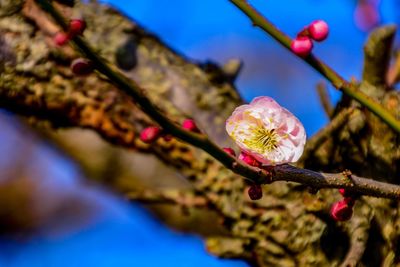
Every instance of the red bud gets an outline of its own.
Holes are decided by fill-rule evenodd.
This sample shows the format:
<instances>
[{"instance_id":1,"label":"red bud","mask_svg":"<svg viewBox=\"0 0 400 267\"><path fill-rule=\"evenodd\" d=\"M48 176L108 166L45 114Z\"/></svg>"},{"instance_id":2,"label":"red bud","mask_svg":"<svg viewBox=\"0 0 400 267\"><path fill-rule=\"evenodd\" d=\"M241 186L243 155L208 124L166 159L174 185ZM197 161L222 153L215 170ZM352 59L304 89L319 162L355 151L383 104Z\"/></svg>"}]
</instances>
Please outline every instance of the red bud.
<instances>
[{"instance_id":1,"label":"red bud","mask_svg":"<svg viewBox=\"0 0 400 267\"><path fill-rule=\"evenodd\" d=\"M311 38L319 42L325 40L327 37L329 33L329 27L327 23L325 21L321 20L315 20L317 21L313 21L308 28L309 34Z\"/></svg>"},{"instance_id":2,"label":"red bud","mask_svg":"<svg viewBox=\"0 0 400 267\"><path fill-rule=\"evenodd\" d=\"M85 75L90 74L93 70L93 64L88 59L80 58L76 58L71 64L71 68L72 72L76 75Z\"/></svg>"},{"instance_id":3,"label":"red bud","mask_svg":"<svg viewBox=\"0 0 400 267\"><path fill-rule=\"evenodd\" d=\"M349 205L348 201L344 200L342 200L333 204L331 209L330 213L333 219L337 221L345 221L349 220L352 216L353 212L352 205Z\"/></svg>"},{"instance_id":4,"label":"red bud","mask_svg":"<svg viewBox=\"0 0 400 267\"><path fill-rule=\"evenodd\" d=\"M163 137L164 141L168 142L172 140L173 138L173 136L169 134L164 134L163 136L162 134L162 139Z\"/></svg>"},{"instance_id":5,"label":"red bud","mask_svg":"<svg viewBox=\"0 0 400 267\"><path fill-rule=\"evenodd\" d=\"M185 119L182 124L182 127L187 130L193 132L200 132L200 131L197 126L194 120L192 119Z\"/></svg>"},{"instance_id":6,"label":"red bud","mask_svg":"<svg viewBox=\"0 0 400 267\"><path fill-rule=\"evenodd\" d=\"M82 35L84 31L86 28L86 23L84 20L80 19L72 19L69 24L69 32L68 32L71 37L77 36L78 35Z\"/></svg>"},{"instance_id":7,"label":"red bud","mask_svg":"<svg viewBox=\"0 0 400 267\"><path fill-rule=\"evenodd\" d=\"M346 199L346 198L350 198L354 201L353 202L359 197L359 194L356 193L350 192L347 190L343 188L341 188L338 190L341 195Z\"/></svg>"},{"instance_id":8,"label":"red bud","mask_svg":"<svg viewBox=\"0 0 400 267\"><path fill-rule=\"evenodd\" d=\"M351 207L353 207L355 204L356 199L353 197L346 197L342 200L349 205Z\"/></svg>"},{"instance_id":9,"label":"red bud","mask_svg":"<svg viewBox=\"0 0 400 267\"><path fill-rule=\"evenodd\" d=\"M251 200L258 200L262 198L262 187L259 185L253 184L255 185L251 185L248 189L248 194Z\"/></svg>"},{"instance_id":10,"label":"red bud","mask_svg":"<svg viewBox=\"0 0 400 267\"><path fill-rule=\"evenodd\" d=\"M228 154L234 157L236 157L236 153L235 152L232 148L227 147L222 149Z\"/></svg>"},{"instance_id":11,"label":"red bud","mask_svg":"<svg viewBox=\"0 0 400 267\"><path fill-rule=\"evenodd\" d=\"M239 156L239 160L241 160L247 164L251 166L257 167L261 167L261 163L258 161L252 156L251 155L244 152L241 152Z\"/></svg>"},{"instance_id":12,"label":"red bud","mask_svg":"<svg viewBox=\"0 0 400 267\"><path fill-rule=\"evenodd\" d=\"M151 126L146 128L141 131L140 136L141 141L145 142L146 143L151 143L153 142L160 137L161 132L162 132L160 127L155 126Z\"/></svg>"},{"instance_id":13,"label":"red bud","mask_svg":"<svg viewBox=\"0 0 400 267\"><path fill-rule=\"evenodd\" d=\"M310 38L306 36L298 36L292 41L291 46L291 50L297 55L301 57L305 57L309 55L311 53L313 46L313 44Z\"/></svg>"},{"instance_id":14,"label":"red bud","mask_svg":"<svg viewBox=\"0 0 400 267\"><path fill-rule=\"evenodd\" d=\"M70 39L68 35L66 33L62 32L58 32L54 37L53 39L55 44L58 46L62 46L68 43Z\"/></svg>"}]
</instances>

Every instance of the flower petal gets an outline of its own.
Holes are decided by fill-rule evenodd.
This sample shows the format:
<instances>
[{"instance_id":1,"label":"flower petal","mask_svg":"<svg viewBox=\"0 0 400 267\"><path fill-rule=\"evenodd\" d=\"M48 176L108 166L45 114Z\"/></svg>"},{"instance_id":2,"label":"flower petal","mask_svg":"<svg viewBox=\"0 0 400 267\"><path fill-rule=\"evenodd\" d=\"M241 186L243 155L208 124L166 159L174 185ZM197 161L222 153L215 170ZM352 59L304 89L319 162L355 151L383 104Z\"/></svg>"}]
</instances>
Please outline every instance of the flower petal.
<instances>
[{"instance_id":1,"label":"flower petal","mask_svg":"<svg viewBox=\"0 0 400 267\"><path fill-rule=\"evenodd\" d=\"M263 164L270 165L281 164L298 161L303 151L306 139L306 134L303 126L299 120L291 113L286 109L280 106L276 101L269 97L265 96L254 98L250 104L239 106L228 119L226 125L226 129L228 133L242 150L254 157Z\"/></svg>"}]
</instances>

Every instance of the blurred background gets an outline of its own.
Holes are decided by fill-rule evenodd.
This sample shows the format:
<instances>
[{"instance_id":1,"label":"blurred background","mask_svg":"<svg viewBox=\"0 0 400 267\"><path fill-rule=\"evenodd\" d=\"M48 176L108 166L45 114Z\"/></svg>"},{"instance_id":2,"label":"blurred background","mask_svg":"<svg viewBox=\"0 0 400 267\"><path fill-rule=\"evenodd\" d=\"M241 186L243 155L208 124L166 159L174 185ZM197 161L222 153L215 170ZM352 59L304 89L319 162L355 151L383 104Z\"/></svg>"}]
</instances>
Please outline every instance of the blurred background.
<instances>
[{"instance_id":1,"label":"blurred background","mask_svg":"<svg viewBox=\"0 0 400 267\"><path fill-rule=\"evenodd\" d=\"M29 267L120 266L247 266L244 262L218 259L207 253L201 238L193 234L180 232L169 228L139 204L128 203L100 186L85 180L78 166L61 154L55 146L45 142L38 136L29 134L30 130L10 114L0 111L0 267ZM248 19L228 1L202 0L184 1L136 0L132 1L112 0L103 2L116 7L154 33L175 50L196 61L210 60L222 64L233 58L241 59L245 65L236 84L243 97L249 102L255 96L266 95L271 96L295 114L303 123L310 137L328 121L321 107L314 87L322 78L307 65L289 53L257 28L252 27ZM380 24L395 23L400 20L399 2L394 0L379 1L323 0L274 1L254 0L253 4L282 30L292 37L307 24L316 19L324 19L330 26L330 35L327 40L315 46L314 52L347 79L360 77L362 65L362 48L368 32L373 27ZM333 102L341 96L328 86Z\"/></svg>"}]
</instances>

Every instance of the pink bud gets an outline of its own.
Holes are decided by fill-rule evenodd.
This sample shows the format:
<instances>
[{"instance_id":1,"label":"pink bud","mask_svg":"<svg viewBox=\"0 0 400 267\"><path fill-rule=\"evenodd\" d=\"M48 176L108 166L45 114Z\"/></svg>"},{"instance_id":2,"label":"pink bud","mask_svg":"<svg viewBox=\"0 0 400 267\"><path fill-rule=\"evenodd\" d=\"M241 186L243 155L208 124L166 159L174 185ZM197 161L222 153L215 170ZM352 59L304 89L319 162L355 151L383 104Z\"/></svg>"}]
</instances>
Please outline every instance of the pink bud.
<instances>
[{"instance_id":1,"label":"pink bud","mask_svg":"<svg viewBox=\"0 0 400 267\"><path fill-rule=\"evenodd\" d=\"M193 132L200 132L200 131L197 126L194 120L192 119L185 119L182 124L182 127L187 130Z\"/></svg>"},{"instance_id":2,"label":"pink bud","mask_svg":"<svg viewBox=\"0 0 400 267\"><path fill-rule=\"evenodd\" d=\"M235 152L232 148L227 147L222 149L228 154L234 157L236 157L236 153Z\"/></svg>"},{"instance_id":3,"label":"pink bud","mask_svg":"<svg viewBox=\"0 0 400 267\"><path fill-rule=\"evenodd\" d=\"M162 132L160 127L155 126L151 126L142 130L140 134L140 140L144 142L145 143L151 143L155 141L156 139L160 137L161 132Z\"/></svg>"},{"instance_id":4,"label":"pink bud","mask_svg":"<svg viewBox=\"0 0 400 267\"><path fill-rule=\"evenodd\" d=\"M327 37L329 33L329 27L327 23L325 21L321 20L315 20L317 21L313 21L308 28L310 37L315 40L319 42L325 40Z\"/></svg>"},{"instance_id":5,"label":"pink bud","mask_svg":"<svg viewBox=\"0 0 400 267\"><path fill-rule=\"evenodd\" d=\"M163 134L162 137L164 140L164 141L168 142L172 140L173 138L173 136L169 134Z\"/></svg>"},{"instance_id":6,"label":"pink bud","mask_svg":"<svg viewBox=\"0 0 400 267\"><path fill-rule=\"evenodd\" d=\"M62 46L69 42L70 38L69 37L66 33L62 32L58 32L54 37L53 39L55 44L58 46Z\"/></svg>"},{"instance_id":7,"label":"pink bud","mask_svg":"<svg viewBox=\"0 0 400 267\"><path fill-rule=\"evenodd\" d=\"M354 207L356 199L353 197L346 197L342 200L346 203L347 203L348 206L353 207Z\"/></svg>"},{"instance_id":8,"label":"pink bud","mask_svg":"<svg viewBox=\"0 0 400 267\"><path fill-rule=\"evenodd\" d=\"M258 167L262 166L260 165L262 164L258 161L252 156L251 155L244 152L241 152L239 156L239 160L241 160L247 164L251 166Z\"/></svg>"},{"instance_id":9,"label":"pink bud","mask_svg":"<svg viewBox=\"0 0 400 267\"><path fill-rule=\"evenodd\" d=\"M349 196L348 191L343 188L341 188L338 190L340 194L344 197L345 197Z\"/></svg>"},{"instance_id":10,"label":"pink bud","mask_svg":"<svg viewBox=\"0 0 400 267\"><path fill-rule=\"evenodd\" d=\"M349 220L352 216L353 212L352 206L345 200L341 200L333 204L331 209L330 213L333 219L337 221L345 221Z\"/></svg>"},{"instance_id":11,"label":"pink bud","mask_svg":"<svg viewBox=\"0 0 400 267\"><path fill-rule=\"evenodd\" d=\"M261 199L263 194L262 193L262 187L259 185L253 184L255 185L251 185L248 189L248 194L251 200L257 200Z\"/></svg>"},{"instance_id":12,"label":"pink bud","mask_svg":"<svg viewBox=\"0 0 400 267\"><path fill-rule=\"evenodd\" d=\"M306 36L298 36L292 41L291 46L291 50L297 55L301 57L305 57L309 55L311 53L313 46L313 44L310 38Z\"/></svg>"},{"instance_id":13,"label":"pink bud","mask_svg":"<svg viewBox=\"0 0 400 267\"><path fill-rule=\"evenodd\" d=\"M78 35L82 35L86 27L86 22L82 19L72 19L69 24L69 33L71 37L77 36Z\"/></svg>"},{"instance_id":14,"label":"pink bud","mask_svg":"<svg viewBox=\"0 0 400 267\"><path fill-rule=\"evenodd\" d=\"M355 10L354 17L355 22L357 27L364 31L366 31L371 30L371 29L379 24L381 20L381 16L378 9L377 5L368 1L360 1Z\"/></svg>"},{"instance_id":15,"label":"pink bud","mask_svg":"<svg viewBox=\"0 0 400 267\"><path fill-rule=\"evenodd\" d=\"M303 28L297 35L297 37L303 36L308 37L309 37L309 27L307 26Z\"/></svg>"},{"instance_id":16,"label":"pink bud","mask_svg":"<svg viewBox=\"0 0 400 267\"><path fill-rule=\"evenodd\" d=\"M71 64L71 68L72 72L76 75L86 75L92 72L93 70L93 66L91 62L87 59L82 58L78 58L74 60L73 60Z\"/></svg>"},{"instance_id":17,"label":"pink bud","mask_svg":"<svg viewBox=\"0 0 400 267\"><path fill-rule=\"evenodd\" d=\"M349 198L347 199L352 199L354 203L354 201L359 197L359 194L351 192L350 192L347 190L343 188L341 188L340 190L339 188L339 192L345 199Z\"/></svg>"}]
</instances>

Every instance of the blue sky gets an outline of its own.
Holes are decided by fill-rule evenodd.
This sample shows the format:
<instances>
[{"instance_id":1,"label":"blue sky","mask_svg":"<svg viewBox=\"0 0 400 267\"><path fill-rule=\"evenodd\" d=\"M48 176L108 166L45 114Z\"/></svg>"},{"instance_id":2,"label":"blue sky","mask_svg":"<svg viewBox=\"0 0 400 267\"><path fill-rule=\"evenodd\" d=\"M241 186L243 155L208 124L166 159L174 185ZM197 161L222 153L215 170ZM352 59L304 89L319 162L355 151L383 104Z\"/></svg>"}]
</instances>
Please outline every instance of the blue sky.
<instances>
[{"instance_id":1,"label":"blue sky","mask_svg":"<svg viewBox=\"0 0 400 267\"><path fill-rule=\"evenodd\" d=\"M235 7L227 0L174 0L170 1L148 0L123 1L119 0L102 1L114 5L155 33L168 44L188 57L198 60L213 60L222 64L230 58L241 58L244 63L244 68L237 82L237 86L244 97L249 101L255 96L270 95L300 118L304 124L308 134L313 134L326 123L327 119L321 110L315 90L315 84L323 78L303 62L289 53L258 29L252 27L249 20ZM291 36L295 36L298 31L315 19L324 19L330 24L330 34L328 39L320 44L316 44L314 52L347 79L360 76L362 65L362 51L363 43L366 38L366 33L357 29L353 20L355 1L341 0L334 1L320 0L274 1L255 0L249 1L282 30ZM394 6L395 0L386 0L381 4L382 23L396 22L397 16ZM338 99L340 94L330 87L330 92L334 100Z\"/></svg>"}]
</instances>

